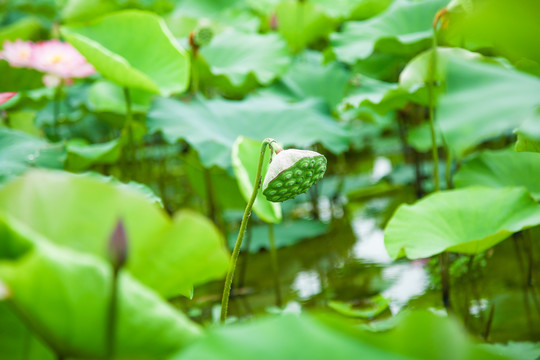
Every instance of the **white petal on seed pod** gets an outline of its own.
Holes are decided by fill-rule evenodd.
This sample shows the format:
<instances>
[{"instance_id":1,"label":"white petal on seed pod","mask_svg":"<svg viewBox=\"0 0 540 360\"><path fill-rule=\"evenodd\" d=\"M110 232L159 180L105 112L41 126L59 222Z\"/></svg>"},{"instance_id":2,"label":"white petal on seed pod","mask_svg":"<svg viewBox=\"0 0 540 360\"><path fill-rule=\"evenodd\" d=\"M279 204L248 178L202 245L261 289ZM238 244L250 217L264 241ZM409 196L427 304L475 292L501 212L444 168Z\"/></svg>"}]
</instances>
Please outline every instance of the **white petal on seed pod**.
<instances>
[{"instance_id":1,"label":"white petal on seed pod","mask_svg":"<svg viewBox=\"0 0 540 360\"><path fill-rule=\"evenodd\" d=\"M270 165L265 176L262 189L265 190L270 182L276 178L279 174L293 166L296 162L304 158L310 158L318 156L321 156L321 154L315 151L294 149L288 149L280 152L275 156Z\"/></svg>"}]
</instances>

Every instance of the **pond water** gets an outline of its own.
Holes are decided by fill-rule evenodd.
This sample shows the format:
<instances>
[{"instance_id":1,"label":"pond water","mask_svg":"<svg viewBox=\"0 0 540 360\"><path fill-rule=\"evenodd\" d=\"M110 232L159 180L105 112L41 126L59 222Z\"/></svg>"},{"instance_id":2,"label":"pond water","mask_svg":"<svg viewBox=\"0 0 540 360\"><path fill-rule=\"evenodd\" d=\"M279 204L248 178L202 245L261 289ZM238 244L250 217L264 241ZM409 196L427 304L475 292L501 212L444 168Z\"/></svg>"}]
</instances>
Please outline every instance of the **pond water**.
<instances>
[{"instance_id":1,"label":"pond water","mask_svg":"<svg viewBox=\"0 0 540 360\"><path fill-rule=\"evenodd\" d=\"M391 261L384 247L384 224L399 204L413 195L413 188L405 187L400 192L372 197L364 201L349 202L343 197L333 198L321 196L318 202L318 219L311 222L327 224L327 232L278 249L279 278L281 310L299 312L303 307L315 311L335 311L327 305L336 301L350 304L354 310L373 307L372 301L380 294L388 301L388 307L372 318L351 318L351 321L376 327L391 316L410 308L428 308L434 311L446 311L442 304L437 260ZM486 253L475 257L452 255L451 313L462 321L474 336L495 342L540 340L540 292L533 287L524 286L528 267L527 256L532 253L532 259L540 259L540 247L531 248L523 237L517 236L503 242ZM232 318L248 318L255 314L283 311L278 309L269 251L263 250L252 253L242 252L234 281L229 313ZM196 289L192 300L181 300L177 303L197 321L211 323L217 320L222 288L222 282L215 282ZM391 171L391 162L383 157L372 161L371 181L375 183ZM307 196L302 196L287 206L286 213L309 213L311 204ZM258 240L248 238L260 236L266 230L254 220L247 229L261 227L263 231L254 230L246 236L246 242ZM276 237L280 233L276 227ZM322 195L325 189L319 189Z\"/></svg>"}]
</instances>

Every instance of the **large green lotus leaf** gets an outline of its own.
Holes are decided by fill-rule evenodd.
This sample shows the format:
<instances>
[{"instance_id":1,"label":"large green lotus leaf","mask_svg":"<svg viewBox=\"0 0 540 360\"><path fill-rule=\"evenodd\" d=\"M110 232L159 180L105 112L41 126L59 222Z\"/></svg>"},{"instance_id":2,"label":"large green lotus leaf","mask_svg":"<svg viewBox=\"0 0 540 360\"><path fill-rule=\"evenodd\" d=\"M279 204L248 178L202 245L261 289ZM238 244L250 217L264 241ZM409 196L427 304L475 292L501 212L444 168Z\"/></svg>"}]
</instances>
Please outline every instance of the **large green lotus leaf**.
<instances>
[{"instance_id":1,"label":"large green lotus leaf","mask_svg":"<svg viewBox=\"0 0 540 360\"><path fill-rule=\"evenodd\" d=\"M31 17L24 17L17 21L7 26L0 28L0 49L2 48L5 41L14 41L19 39L24 40L34 39L38 36L42 26L39 20L35 17L29 16Z\"/></svg>"},{"instance_id":2,"label":"large green lotus leaf","mask_svg":"<svg viewBox=\"0 0 540 360\"><path fill-rule=\"evenodd\" d=\"M247 73L241 84L233 84L233 79L224 74L218 75L213 74L210 66L203 57L199 56L192 61L192 69L193 85L194 87L197 80L201 94L208 93L222 96L231 99L241 99L247 96L247 94L261 86L255 74L252 72Z\"/></svg>"},{"instance_id":3,"label":"large green lotus leaf","mask_svg":"<svg viewBox=\"0 0 540 360\"><path fill-rule=\"evenodd\" d=\"M317 0L312 0L312 2L320 6L325 13L332 18L340 20L346 19L361 20L370 18L378 14L387 8L391 4L393 0Z\"/></svg>"},{"instance_id":4,"label":"large green lotus leaf","mask_svg":"<svg viewBox=\"0 0 540 360\"><path fill-rule=\"evenodd\" d=\"M99 180L105 182L111 183L116 187L128 189L132 191L136 191L144 197L150 202L163 208L163 202L161 198L155 194L153 190L148 186L144 184L132 181L125 183L112 176L106 176L100 173L94 172L86 172L80 175L86 177L94 177Z\"/></svg>"},{"instance_id":5,"label":"large green lotus leaf","mask_svg":"<svg viewBox=\"0 0 540 360\"><path fill-rule=\"evenodd\" d=\"M285 146L307 147L315 143L320 143L333 153L340 153L348 149L349 135L347 131L325 112L318 102L311 100L294 103L290 103L274 96L253 96L241 101L234 101L219 99L206 100L200 97L193 98L189 103L173 99L159 98L154 102L147 118L147 125L150 133L161 131L167 141L173 143L183 138L198 151L202 164L207 167L214 165L227 169L231 164L231 152L234 141L240 135L255 139L273 138Z\"/></svg>"},{"instance_id":6,"label":"large green lotus leaf","mask_svg":"<svg viewBox=\"0 0 540 360\"><path fill-rule=\"evenodd\" d=\"M402 317L394 328L384 332L376 333L356 328L333 317L327 316L320 320L307 315L298 316L287 314L279 317L259 319L213 330L205 338L171 359L178 360L188 359L223 360L233 359L237 360L258 359L262 360L287 359L306 359L321 360L332 359L409 360L446 360L450 359L471 360L501 360L510 358L503 355L496 355L489 350L476 347L460 324L453 319L441 317L426 311L417 311Z\"/></svg>"},{"instance_id":7,"label":"large green lotus leaf","mask_svg":"<svg viewBox=\"0 0 540 360\"><path fill-rule=\"evenodd\" d=\"M62 7L61 16L65 23L88 21L113 11L119 10L120 6L119 1L109 0L67 0L64 6Z\"/></svg>"},{"instance_id":8,"label":"large green lotus leaf","mask_svg":"<svg viewBox=\"0 0 540 360\"><path fill-rule=\"evenodd\" d=\"M540 154L532 152L517 152L505 150L499 151L485 151L476 157L464 163L460 168L453 178L454 184L457 188L475 185L498 188L512 186L524 186L536 200L540 200L540 166Z\"/></svg>"},{"instance_id":9,"label":"large green lotus leaf","mask_svg":"<svg viewBox=\"0 0 540 360\"><path fill-rule=\"evenodd\" d=\"M328 17L322 9L316 3L309 1L288 0L279 3L275 10L278 31L287 41L292 51L296 53L302 50L307 46L319 39L327 36L333 29L335 25L334 20Z\"/></svg>"},{"instance_id":10,"label":"large green lotus leaf","mask_svg":"<svg viewBox=\"0 0 540 360\"><path fill-rule=\"evenodd\" d=\"M267 85L287 70L290 62L290 58L284 41L275 34L265 34L267 35L244 33L233 30L229 30L215 36L208 45L201 48L200 54L205 60L209 66L211 72L215 75L223 75L227 77L234 86L241 86L246 81L249 74L253 74L261 85Z\"/></svg>"},{"instance_id":11,"label":"large green lotus leaf","mask_svg":"<svg viewBox=\"0 0 540 360\"><path fill-rule=\"evenodd\" d=\"M430 46L433 32L432 27L432 22L436 12L447 4L448 0L428 0L420 2L408 1L397 1L381 14L368 20L355 22L345 22L342 32L331 35L333 49L339 60L353 65L357 60L366 59L376 51L387 54L398 55L414 55Z\"/></svg>"},{"instance_id":12,"label":"large green lotus leaf","mask_svg":"<svg viewBox=\"0 0 540 360\"><path fill-rule=\"evenodd\" d=\"M123 87L131 87L156 93L166 96L184 91L188 87L189 77L189 58L186 52L181 49L161 18L154 14L142 11L128 10L107 15L91 22L87 25L77 25L65 26L61 28L62 35L105 77Z\"/></svg>"},{"instance_id":13,"label":"large green lotus leaf","mask_svg":"<svg viewBox=\"0 0 540 360\"><path fill-rule=\"evenodd\" d=\"M184 0L180 2L179 1L175 11L181 12L194 17L201 17L214 18L218 17L228 9L232 7L234 8L241 7L247 0Z\"/></svg>"},{"instance_id":14,"label":"large green lotus leaf","mask_svg":"<svg viewBox=\"0 0 540 360\"><path fill-rule=\"evenodd\" d=\"M427 85L431 80L430 68L431 66L431 58L434 50L430 49L413 58L407 65L400 74L399 79L399 85L400 89L409 94L409 98L415 102L426 106L429 104L428 89ZM441 91L446 85L446 78L448 62L454 59L461 59L475 61L482 59L480 54L471 52L460 48L450 48L438 47L435 56L436 61L435 72L432 79L439 85L435 89L435 97L437 97Z\"/></svg>"},{"instance_id":15,"label":"large green lotus leaf","mask_svg":"<svg viewBox=\"0 0 540 360\"><path fill-rule=\"evenodd\" d=\"M287 221L274 225L274 235L276 248L280 248L293 245L307 239L316 237L325 234L328 230L328 224L312 220L307 220L303 220ZM263 249L270 250L269 229L269 225L256 225L250 227L251 235L248 251L255 254ZM238 230L228 235L228 244L231 249L234 247L238 234ZM242 250L246 250L248 241L244 241L241 248Z\"/></svg>"},{"instance_id":16,"label":"large green lotus leaf","mask_svg":"<svg viewBox=\"0 0 540 360\"><path fill-rule=\"evenodd\" d=\"M427 152L431 150L432 146L431 129L429 123L425 122L420 125L412 128L408 130L407 137L407 143L416 150L420 152ZM444 146L444 142L441 133L436 131L436 140L437 146Z\"/></svg>"},{"instance_id":17,"label":"large green lotus leaf","mask_svg":"<svg viewBox=\"0 0 540 360\"><path fill-rule=\"evenodd\" d=\"M470 254L476 254L486 250L505 239L513 233L540 224L540 207L530 196L525 188L497 188L472 187L463 189L439 192L432 194L412 205L401 205L390 220L385 230L385 246L388 253L393 259L404 256L410 259L426 258L447 251Z\"/></svg>"},{"instance_id":18,"label":"large green lotus leaf","mask_svg":"<svg viewBox=\"0 0 540 360\"><path fill-rule=\"evenodd\" d=\"M2 79L0 82L0 92L15 92L26 91L43 87L42 78L43 74L37 71L31 69L10 67L7 61L0 59L0 72L2 75Z\"/></svg>"},{"instance_id":19,"label":"large green lotus leaf","mask_svg":"<svg viewBox=\"0 0 540 360\"><path fill-rule=\"evenodd\" d=\"M165 16L165 18L170 29L177 38L186 37L199 25L210 26L215 33L219 33L228 28L233 28L240 31L256 33L261 26L261 20L256 12L248 8L247 0L234 0L230 1L216 0L184 0L177 3L173 12Z\"/></svg>"},{"instance_id":20,"label":"large green lotus leaf","mask_svg":"<svg viewBox=\"0 0 540 360\"><path fill-rule=\"evenodd\" d=\"M67 357L94 358L104 356L105 330L113 268L103 259L59 246L12 219L4 216L0 221L0 231L2 235L2 246L0 250L0 278L9 289L11 302L17 313L27 326L57 353ZM115 350L119 358L153 359L166 357L195 340L201 333L199 327L159 297L156 293L139 283L127 272L121 271L119 277L117 336Z\"/></svg>"},{"instance_id":21,"label":"large green lotus leaf","mask_svg":"<svg viewBox=\"0 0 540 360\"><path fill-rule=\"evenodd\" d=\"M478 344L477 347L488 350L494 353L502 356L506 356L510 359L515 360L537 360L540 353L540 343L524 342L517 342L511 341L505 344L497 343L492 344L488 343Z\"/></svg>"},{"instance_id":22,"label":"large green lotus leaf","mask_svg":"<svg viewBox=\"0 0 540 360\"><path fill-rule=\"evenodd\" d=\"M348 83L351 77L350 73L338 63L334 62L324 65L322 63L322 58L318 53L310 52L306 52L295 60L287 73L283 76L273 89L269 89L269 91L276 91L297 100L302 100L308 98L316 98L324 100L332 109L340 102L344 95Z\"/></svg>"},{"instance_id":23,"label":"large green lotus leaf","mask_svg":"<svg viewBox=\"0 0 540 360\"><path fill-rule=\"evenodd\" d=\"M534 113L536 106L540 105L540 101L536 95L540 90L540 80L532 76L514 71L498 66L471 61L454 59L448 63L448 72L446 78L447 92L439 97L439 105L437 113L437 123L449 147L459 158L476 145L492 137L499 136L516 128Z\"/></svg>"},{"instance_id":24,"label":"large green lotus leaf","mask_svg":"<svg viewBox=\"0 0 540 360\"><path fill-rule=\"evenodd\" d=\"M359 339L353 335L347 333L351 328L336 329L306 315L299 316L287 314L279 317L259 319L245 323L217 329L189 349L172 358L174 360L200 359L211 360L251 360L255 358L262 360L293 359L310 359L314 360L333 359L353 359L357 358L395 360L404 360L408 358L374 346Z\"/></svg>"},{"instance_id":25,"label":"large green lotus leaf","mask_svg":"<svg viewBox=\"0 0 540 360\"><path fill-rule=\"evenodd\" d=\"M187 211L179 211L171 221L162 209L151 202L137 191L126 187L120 188L94 177L42 170L29 172L24 177L8 184L0 190L0 209L56 243L83 252L106 258L107 241L119 218L124 220L129 244L129 258L127 269L140 281L166 297L182 294L189 297L193 286L222 276L227 268L227 256L221 235L209 220L200 215Z\"/></svg>"},{"instance_id":26,"label":"large green lotus leaf","mask_svg":"<svg viewBox=\"0 0 540 360\"><path fill-rule=\"evenodd\" d=\"M79 141L75 139L71 140L67 143L67 148L66 169L74 171L79 171L84 170L95 164L113 164L118 160L121 154L123 142L122 138L118 138L108 142L93 144L88 144L84 141Z\"/></svg>"},{"instance_id":27,"label":"large green lotus leaf","mask_svg":"<svg viewBox=\"0 0 540 360\"><path fill-rule=\"evenodd\" d=\"M380 114L385 114L393 110L402 108L408 102L409 98L407 94L399 88L398 83L390 83L364 76L356 75L354 85L349 89L347 96L341 101L341 106L346 108L349 107L359 108L357 107L367 106L373 109Z\"/></svg>"},{"instance_id":28,"label":"large green lotus leaf","mask_svg":"<svg viewBox=\"0 0 540 360\"><path fill-rule=\"evenodd\" d=\"M50 168L62 168L64 164L65 154L63 146L49 143L45 140L22 132L5 128L0 129L0 183L11 177L22 173L34 166Z\"/></svg>"},{"instance_id":29,"label":"large green lotus leaf","mask_svg":"<svg viewBox=\"0 0 540 360\"><path fill-rule=\"evenodd\" d=\"M53 360L57 357L50 349L46 347L40 339L36 337L15 313L10 305L9 300L4 301L0 301L0 353L5 359L14 360Z\"/></svg>"},{"instance_id":30,"label":"large green lotus leaf","mask_svg":"<svg viewBox=\"0 0 540 360\"><path fill-rule=\"evenodd\" d=\"M536 73L539 74L540 52L539 47L529 45L537 41L536 35L540 30L540 24L537 17L540 12L540 3L534 0L522 0L509 2L504 0L476 1L452 1L448 8L449 12L442 18L444 40L450 44L475 50L480 48L489 49L490 53L503 56L513 61L519 62L525 59L536 62Z\"/></svg>"},{"instance_id":31,"label":"large green lotus leaf","mask_svg":"<svg viewBox=\"0 0 540 360\"><path fill-rule=\"evenodd\" d=\"M240 191L246 202L249 202L253 191L258 164L259 155L261 150L261 141L254 140L240 136L233 145L232 152L232 164L234 172ZM264 221L271 223L278 223L282 220L281 208L281 204L270 202L264 197L260 188L253 206L253 211ZM263 163L263 168L261 174L261 180L263 178L269 163L271 149L267 149L265 155Z\"/></svg>"},{"instance_id":32,"label":"large green lotus leaf","mask_svg":"<svg viewBox=\"0 0 540 360\"><path fill-rule=\"evenodd\" d=\"M95 112L110 112L118 114L126 114L126 104L124 92L120 86L104 80L94 82L91 86L88 93L88 105L91 110ZM133 113L145 113L149 108L154 94L142 90L134 89L130 90L131 109Z\"/></svg>"}]
</instances>

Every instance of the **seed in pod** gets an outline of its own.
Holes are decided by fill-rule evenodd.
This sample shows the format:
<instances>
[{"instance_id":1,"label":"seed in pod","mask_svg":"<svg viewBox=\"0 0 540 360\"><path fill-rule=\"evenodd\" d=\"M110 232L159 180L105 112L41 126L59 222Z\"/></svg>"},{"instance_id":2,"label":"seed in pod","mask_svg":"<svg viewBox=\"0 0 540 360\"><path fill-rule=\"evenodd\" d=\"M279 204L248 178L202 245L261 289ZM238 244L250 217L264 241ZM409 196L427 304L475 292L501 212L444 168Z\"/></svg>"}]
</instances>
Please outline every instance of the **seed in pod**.
<instances>
[{"instance_id":1,"label":"seed in pod","mask_svg":"<svg viewBox=\"0 0 540 360\"><path fill-rule=\"evenodd\" d=\"M316 182L323 177L326 170L327 160L322 154L313 151L293 149L288 149L280 152L276 155L269 167L263 182L262 190L264 195L269 201L276 202L281 202L295 197L305 192Z\"/></svg>"}]
</instances>

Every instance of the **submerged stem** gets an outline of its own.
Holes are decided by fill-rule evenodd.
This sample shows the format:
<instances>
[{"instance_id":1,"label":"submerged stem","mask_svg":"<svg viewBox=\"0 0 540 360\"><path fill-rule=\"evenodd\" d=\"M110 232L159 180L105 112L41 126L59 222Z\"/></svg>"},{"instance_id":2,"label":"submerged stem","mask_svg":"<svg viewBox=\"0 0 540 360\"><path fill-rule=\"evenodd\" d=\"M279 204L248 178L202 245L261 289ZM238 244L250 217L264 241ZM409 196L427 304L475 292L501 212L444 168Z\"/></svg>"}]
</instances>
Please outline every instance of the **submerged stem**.
<instances>
[{"instance_id":1,"label":"submerged stem","mask_svg":"<svg viewBox=\"0 0 540 360\"><path fill-rule=\"evenodd\" d=\"M243 239L251 213L253 205L257 196L258 191L261 185L262 171L264 156L267 147L276 141L274 139L266 138L262 143L259 158L255 181L251 197L245 209L240 228L230 261L225 283L222 300L220 321L224 323L226 319L227 315L230 293L235 269Z\"/></svg>"},{"instance_id":2,"label":"submerged stem","mask_svg":"<svg viewBox=\"0 0 540 360\"><path fill-rule=\"evenodd\" d=\"M273 223L268 224L269 234L270 252L272 271L273 278L275 290L276 302L276 306L281 307L282 303L280 287L279 278L279 268L277 256L277 250L275 244L274 227Z\"/></svg>"},{"instance_id":3,"label":"submerged stem","mask_svg":"<svg viewBox=\"0 0 540 360\"><path fill-rule=\"evenodd\" d=\"M449 252L444 252L439 255L440 267L441 276L442 294L442 298L443 304L447 310L447 311L451 311L450 290L450 280L449 267L450 263L449 258Z\"/></svg>"}]
</instances>

